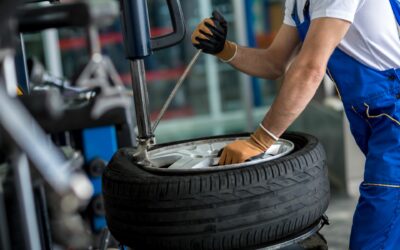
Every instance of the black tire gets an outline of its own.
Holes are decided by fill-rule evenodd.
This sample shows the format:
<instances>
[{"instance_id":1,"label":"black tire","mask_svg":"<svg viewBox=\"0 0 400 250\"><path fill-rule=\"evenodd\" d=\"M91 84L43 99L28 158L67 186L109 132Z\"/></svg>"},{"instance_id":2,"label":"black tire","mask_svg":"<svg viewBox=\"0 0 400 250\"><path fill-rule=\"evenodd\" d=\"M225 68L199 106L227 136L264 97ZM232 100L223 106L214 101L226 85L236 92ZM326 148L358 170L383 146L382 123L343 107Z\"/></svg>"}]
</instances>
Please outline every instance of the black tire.
<instances>
[{"instance_id":1,"label":"black tire","mask_svg":"<svg viewBox=\"0 0 400 250\"><path fill-rule=\"evenodd\" d=\"M255 164L250 167L238 168L202 173L190 172L182 173L149 171L137 165L132 157L133 149L121 149L113 158L103 176L103 189L107 222L112 235L123 244L136 249L180 249L184 250L227 249L253 249L269 245L282 239L299 233L318 222L328 206L330 193L325 153L320 143L313 136L297 133L287 133L282 137L295 143L296 147L294 152L277 160Z\"/></svg>"}]
</instances>

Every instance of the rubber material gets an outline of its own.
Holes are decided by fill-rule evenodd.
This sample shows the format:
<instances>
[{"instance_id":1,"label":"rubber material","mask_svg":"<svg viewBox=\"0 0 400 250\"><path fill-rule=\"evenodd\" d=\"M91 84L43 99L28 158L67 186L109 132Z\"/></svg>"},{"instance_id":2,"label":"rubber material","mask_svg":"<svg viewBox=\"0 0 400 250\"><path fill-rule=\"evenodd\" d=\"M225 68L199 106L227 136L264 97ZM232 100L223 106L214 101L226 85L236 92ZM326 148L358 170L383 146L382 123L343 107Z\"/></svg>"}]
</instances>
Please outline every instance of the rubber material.
<instances>
[{"instance_id":1,"label":"rubber material","mask_svg":"<svg viewBox=\"0 0 400 250\"><path fill-rule=\"evenodd\" d=\"M328 207L330 192L325 153L320 143L312 136L296 133L288 133L282 137L296 143L296 149L292 154L273 161L261 163L250 166L207 173L186 172L188 173L148 172L137 165L132 157L134 149L122 149L112 159L103 176L103 190L107 222L112 235L123 244L136 249L191 249L196 250L221 249L254 249L266 246L289 236L297 234L319 220Z\"/></svg>"}]
</instances>

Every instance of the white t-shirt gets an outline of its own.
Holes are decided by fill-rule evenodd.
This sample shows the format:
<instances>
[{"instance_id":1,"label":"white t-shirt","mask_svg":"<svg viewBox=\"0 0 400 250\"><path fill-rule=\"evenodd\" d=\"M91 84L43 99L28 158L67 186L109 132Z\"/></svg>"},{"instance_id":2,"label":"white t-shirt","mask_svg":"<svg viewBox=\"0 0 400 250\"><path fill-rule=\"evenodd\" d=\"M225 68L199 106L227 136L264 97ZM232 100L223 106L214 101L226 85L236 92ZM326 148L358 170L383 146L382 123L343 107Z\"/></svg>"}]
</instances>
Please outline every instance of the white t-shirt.
<instances>
[{"instance_id":1,"label":"white t-shirt","mask_svg":"<svg viewBox=\"0 0 400 250\"><path fill-rule=\"evenodd\" d=\"M312 20L321 17L332 17L346 20L352 23L351 27L346 35L339 45L340 49L360 62L368 66L382 71L394 68L400 68L400 36L397 22L389 0L310 0L310 15ZM295 26L295 23L291 16L295 0L286 0L286 6L284 23L291 26ZM300 20L304 21L303 10L307 0L297 0L297 7Z\"/></svg>"}]
</instances>

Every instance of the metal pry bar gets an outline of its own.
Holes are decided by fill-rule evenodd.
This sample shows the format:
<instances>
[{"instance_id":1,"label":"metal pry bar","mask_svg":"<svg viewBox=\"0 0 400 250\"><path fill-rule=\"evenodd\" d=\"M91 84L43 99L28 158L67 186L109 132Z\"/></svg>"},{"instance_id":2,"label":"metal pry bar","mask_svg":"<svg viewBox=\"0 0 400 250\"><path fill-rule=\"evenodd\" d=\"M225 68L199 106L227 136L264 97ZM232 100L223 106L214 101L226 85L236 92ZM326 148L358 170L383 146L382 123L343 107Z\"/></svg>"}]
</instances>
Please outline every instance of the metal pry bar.
<instances>
[{"instance_id":1,"label":"metal pry bar","mask_svg":"<svg viewBox=\"0 0 400 250\"><path fill-rule=\"evenodd\" d=\"M187 77L189 73L200 56L202 51L203 50L199 50L194 56L187 67L182 75L179 79L175 86L164 105L157 118L153 125L152 130L153 134L154 134L157 127L164 115L171 103L171 102L176 95L178 90L183 83Z\"/></svg>"}]
</instances>

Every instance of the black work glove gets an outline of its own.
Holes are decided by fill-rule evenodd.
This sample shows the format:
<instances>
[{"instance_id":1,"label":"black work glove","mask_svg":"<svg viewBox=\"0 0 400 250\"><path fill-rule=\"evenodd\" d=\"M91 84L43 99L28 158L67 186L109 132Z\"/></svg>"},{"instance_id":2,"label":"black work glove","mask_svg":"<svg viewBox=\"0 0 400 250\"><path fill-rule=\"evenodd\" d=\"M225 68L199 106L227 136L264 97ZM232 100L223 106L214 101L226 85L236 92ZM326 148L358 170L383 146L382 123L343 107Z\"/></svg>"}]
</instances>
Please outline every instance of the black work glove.
<instances>
[{"instance_id":1,"label":"black work glove","mask_svg":"<svg viewBox=\"0 0 400 250\"><path fill-rule=\"evenodd\" d=\"M226 21L220 13L216 11L214 11L211 18L204 19L197 27L192 35L192 42L195 47L199 49L203 50L203 52L215 55L223 51L224 48L228 30Z\"/></svg>"},{"instance_id":2,"label":"black work glove","mask_svg":"<svg viewBox=\"0 0 400 250\"><path fill-rule=\"evenodd\" d=\"M236 53L237 48L236 44L233 43L226 40L228 30L227 23L223 16L217 11L214 11L211 18L204 19L201 23L197 26L192 35L192 43L196 48L201 50L206 53L210 54L215 55L221 59L226 61L232 59Z\"/></svg>"}]
</instances>

